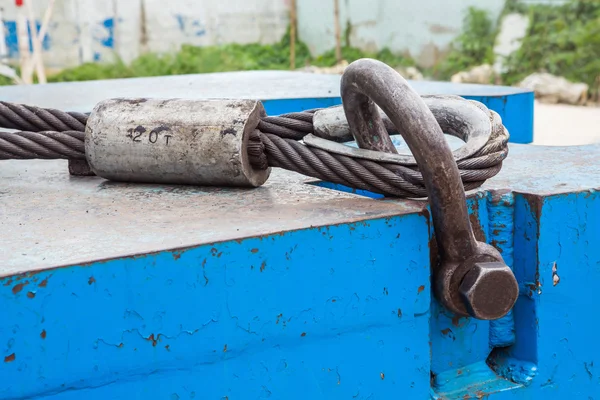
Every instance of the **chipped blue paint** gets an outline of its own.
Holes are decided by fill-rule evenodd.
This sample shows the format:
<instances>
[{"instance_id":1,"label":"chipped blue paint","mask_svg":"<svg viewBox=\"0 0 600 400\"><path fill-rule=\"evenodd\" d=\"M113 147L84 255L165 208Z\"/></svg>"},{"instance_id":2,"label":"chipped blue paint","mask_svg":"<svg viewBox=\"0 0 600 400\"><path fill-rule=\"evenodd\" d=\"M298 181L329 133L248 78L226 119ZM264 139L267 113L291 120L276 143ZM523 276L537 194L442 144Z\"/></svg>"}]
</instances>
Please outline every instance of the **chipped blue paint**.
<instances>
[{"instance_id":1,"label":"chipped blue paint","mask_svg":"<svg viewBox=\"0 0 600 400\"><path fill-rule=\"evenodd\" d=\"M461 373L457 375L455 371L448 371L436 376L436 395L441 399L474 399L486 396L490 393L497 393L509 390L515 389L514 383L501 378L492 371L485 361L481 361L463 367L458 371Z\"/></svg>"},{"instance_id":2,"label":"chipped blue paint","mask_svg":"<svg viewBox=\"0 0 600 400\"><path fill-rule=\"evenodd\" d=\"M430 334L432 345L432 370L434 391L443 398L457 398L473 391L493 392L515 386L511 383L498 378L493 382L486 378L495 374L485 363L490 351L489 340L490 322L478 320L471 318L460 318L434 302L432 306L432 317L430 323ZM473 217L474 227L478 240L486 241L489 228L489 221L486 192L476 194L468 199L467 204L470 213Z\"/></svg>"},{"instance_id":3,"label":"chipped blue paint","mask_svg":"<svg viewBox=\"0 0 600 400\"><path fill-rule=\"evenodd\" d=\"M4 22L5 35L5 41L7 48L8 53L8 57L13 58L17 58L19 55L19 48L18 41L17 26L16 21L6 20L2 22ZM51 46L51 37L47 33L42 43L43 50L49 50ZM41 23L38 21L36 21L36 34L41 27ZM33 51L33 45L30 39L29 44L30 51ZM27 27L30 36L31 38L31 28Z\"/></svg>"},{"instance_id":4,"label":"chipped blue paint","mask_svg":"<svg viewBox=\"0 0 600 400\"><path fill-rule=\"evenodd\" d=\"M510 192L504 193L488 193L487 207L488 215L490 221L488 231L488 239L491 244L499 250L507 266L513 269L514 257L513 238L514 228L514 195ZM511 310L506 316L498 320L490 322L490 347L506 347L515 343L515 336L514 317Z\"/></svg>"},{"instance_id":5,"label":"chipped blue paint","mask_svg":"<svg viewBox=\"0 0 600 400\"><path fill-rule=\"evenodd\" d=\"M600 281L600 238L598 234L600 223L600 196L596 191L544 196L516 196L516 217L519 222L515 230L515 273L522 284L522 293L514 313L517 332L517 342L502 355L532 362L537 365L536 376L530 380L527 389L497 397L501 399L529 399L534 395L550 399L595 399L600 393L600 368L597 361L600 357L600 348L596 345L597 331L592 307L600 300L600 293L590 286ZM518 374L516 379L528 378L522 374Z\"/></svg>"},{"instance_id":6,"label":"chipped blue paint","mask_svg":"<svg viewBox=\"0 0 600 400\"><path fill-rule=\"evenodd\" d=\"M142 398L170 399L213 398L247 399L268 397L292 399L341 398L389 398L398 392L415 399L429 392L430 368L428 336L430 294L429 279L428 221L425 215L409 215L291 232L172 251L56 269L0 280L0 303L4 312L0 322L0 376L11 385L0 385L1 399L119 399Z\"/></svg>"}]
</instances>

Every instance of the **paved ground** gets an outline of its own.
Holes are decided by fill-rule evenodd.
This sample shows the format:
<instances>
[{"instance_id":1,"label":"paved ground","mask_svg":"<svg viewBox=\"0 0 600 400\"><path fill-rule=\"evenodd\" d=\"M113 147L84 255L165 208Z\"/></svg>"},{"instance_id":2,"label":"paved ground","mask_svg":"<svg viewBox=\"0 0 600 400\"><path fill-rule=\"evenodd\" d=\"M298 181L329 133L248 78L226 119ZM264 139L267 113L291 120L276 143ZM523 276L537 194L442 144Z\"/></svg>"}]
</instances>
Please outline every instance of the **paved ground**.
<instances>
[{"instance_id":1,"label":"paved ground","mask_svg":"<svg viewBox=\"0 0 600 400\"><path fill-rule=\"evenodd\" d=\"M556 145L580 145L600 142L600 107L583 107L563 105L557 105L541 104L536 101L535 108L534 135L534 144L555 146Z\"/></svg>"}]
</instances>

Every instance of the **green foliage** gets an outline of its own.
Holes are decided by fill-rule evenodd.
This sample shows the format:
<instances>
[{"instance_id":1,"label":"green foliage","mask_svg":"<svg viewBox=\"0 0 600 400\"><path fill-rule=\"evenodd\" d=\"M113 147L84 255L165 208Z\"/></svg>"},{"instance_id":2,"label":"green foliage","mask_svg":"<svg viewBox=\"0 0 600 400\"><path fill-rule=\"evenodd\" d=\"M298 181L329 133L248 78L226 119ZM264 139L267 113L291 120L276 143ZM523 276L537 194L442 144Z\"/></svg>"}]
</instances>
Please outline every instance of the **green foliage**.
<instances>
[{"instance_id":1,"label":"green foliage","mask_svg":"<svg viewBox=\"0 0 600 400\"><path fill-rule=\"evenodd\" d=\"M49 77L49 81L55 82L154 76L217 72L244 70L275 69L289 69L290 45L289 31L281 41L272 45L250 44L246 45L234 44L219 46L198 47L184 44L176 54L169 55L145 54L134 60L131 64L127 65L120 61L111 64L91 63L64 70L57 74ZM296 67L303 67L310 59L310 54L306 45L301 42L296 42Z\"/></svg>"},{"instance_id":2,"label":"green foliage","mask_svg":"<svg viewBox=\"0 0 600 400\"><path fill-rule=\"evenodd\" d=\"M439 79L448 79L454 74L472 67L486 63L493 63L494 58L493 49L496 33L487 11L470 6L463 21L463 26L461 34L454 41L451 46L451 50L445 58L433 68L433 76Z\"/></svg>"},{"instance_id":3,"label":"green foliage","mask_svg":"<svg viewBox=\"0 0 600 400\"><path fill-rule=\"evenodd\" d=\"M348 61L349 63L361 58L372 58L383 62L393 67L408 66L414 66L415 62L412 58L392 53L389 49L386 48L376 53L366 52L355 47L347 46L342 46L342 59ZM337 61L335 55L335 50L332 49L312 60L311 64L320 67L326 67L335 65Z\"/></svg>"},{"instance_id":4,"label":"green foliage","mask_svg":"<svg viewBox=\"0 0 600 400\"><path fill-rule=\"evenodd\" d=\"M12 85L14 83L12 79L7 77L3 75L0 75L0 86Z\"/></svg>"},{"instance_id":5,"label":"green foliage","mask_svg":"<svg viewBox=\"0 0 600 400\"><path fill-rule=\"evenodd\" d=\"M199 47L184 44L176 54L159 55L151 53L143 55L136 59L128 66L121 61L111 64L90 63L64 70L56 75L49 77L49 81L56 82L152 76L158 76L248 70L274 70L289 69L290 51L290 38L289 31L283 36L281 41L272 45L250 44L243 45L237 44L230 44L222 46ZM414 65L414 61L409 58L394 54L386 48L375 55L349 46L343 46L342 51L343 58L350 62L365 57L376 58L392 66L407 66ZM310 64L321 66L332 66L336 64L334 49L313 60L307 47L302 41L297 41L295 49L296 53L295 59L297 68Z\"/></svg>"},{"instance_id":6,"label":"green foliage","mask_svg":"<svg viewBox=\"0 0 600 400\"><path fill-rule=\"evenodd\" d=\"M572 81L578 81L587 83L593 92L598 90L598 78L600 74L600 0L573 0L566 4L556 7L541 5L530 6L528 11L530 20L528 31L520 49L510 56L507 61L507 71L503 76L503 81L508 84L514 84L533 72L545 71L556 75L563 76Z\"/></svg>"},{"instance_id":7,"label":"green foliage","mask_svg":"<svg viewBox=\"0 0 600 400\"><path fill-rule=\"evenodd\" d=\"M66 69L57 74L48 77L48 82L62 82L77 81L101 79L112 79L133 76L127 66L121 62L118 62L113 64L104 64L88 63L72 68Z\"/></svg>"}]
</instances>

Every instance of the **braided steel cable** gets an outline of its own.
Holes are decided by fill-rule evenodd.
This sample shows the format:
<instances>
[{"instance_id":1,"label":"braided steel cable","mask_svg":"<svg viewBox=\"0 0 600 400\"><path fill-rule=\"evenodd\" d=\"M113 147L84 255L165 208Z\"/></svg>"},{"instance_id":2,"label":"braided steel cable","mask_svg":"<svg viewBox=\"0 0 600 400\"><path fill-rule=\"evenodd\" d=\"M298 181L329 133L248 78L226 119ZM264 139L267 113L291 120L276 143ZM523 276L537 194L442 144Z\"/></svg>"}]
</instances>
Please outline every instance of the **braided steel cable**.
<instances>
[{"instance_id":1,"label":"braided steel cable","mask_svg":"<svg viewBox=\"0 0 600 400\"><path fill-rule=\"evenodd\" d=\"M34 132L23 131L15 133L7 132L0 132L0 159L85 159L84 139L85 133L78 131L65 131L61 132L51 131Z\"/></svg>"},{"instance_id":2,"label":"braided steel cable","mask_svg":"<svg viewBox=\"0 0 600 400\"><path fill-rule=\"evenodd\" d=\"M258 129L250 135L248 153L251 164L258 169L265 169L270 166L291 170L308 176L354 188L392 196L418 198L428 196L418 167L370 161L331 153L319 149L308 147L299 142L306 134L313 133L313 114L316 110L309 111L284 114L274 117L265 117L259 122ZM0 132L0 159L85 159L84 132L87 119L86 114L0 102L0 127L22 130L21 132ZM498 115L486 109L492 121L493 131L489 142L472 157L457 162L465 191L477 188L500 171L503 161L508 155L508 135Z\"/></svg>"},{"instance_id":3,"label":"braided steel cable","mask_svg":"<svg viewBox=\"0 0 600 400\"><path fill-rule=\"evenodd\" d=\"M88 116L82 113L72 112L66 112L54 109L37 107L0 101L0 127L24 131L38 132L41 131L84 131Z\"/></svg>"}]
</instances>

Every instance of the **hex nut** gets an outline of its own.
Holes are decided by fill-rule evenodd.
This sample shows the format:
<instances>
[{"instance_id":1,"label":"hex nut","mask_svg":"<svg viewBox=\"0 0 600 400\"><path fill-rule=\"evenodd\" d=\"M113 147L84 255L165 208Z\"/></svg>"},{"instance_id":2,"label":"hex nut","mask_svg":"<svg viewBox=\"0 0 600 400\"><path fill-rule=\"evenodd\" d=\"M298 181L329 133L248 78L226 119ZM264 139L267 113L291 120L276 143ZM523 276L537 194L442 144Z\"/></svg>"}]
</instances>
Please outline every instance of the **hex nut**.
<instances>
[{"instance_id":1,"label":"hex nut","mask_svg":"<svg viewBox=\"0 0 600 400\"><path fill-rule=\"evenodd\" d=\"M459 288L461 297L470 315L478 319L487 320L493 320L498 319L506 315L514 305L517 299L519 292L518 284L511 269L502 262L479 262L474 264L473 268L466 274L461 283Z\"/></svg>"}]
</instances>

